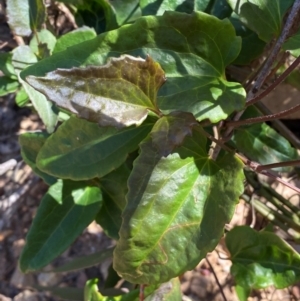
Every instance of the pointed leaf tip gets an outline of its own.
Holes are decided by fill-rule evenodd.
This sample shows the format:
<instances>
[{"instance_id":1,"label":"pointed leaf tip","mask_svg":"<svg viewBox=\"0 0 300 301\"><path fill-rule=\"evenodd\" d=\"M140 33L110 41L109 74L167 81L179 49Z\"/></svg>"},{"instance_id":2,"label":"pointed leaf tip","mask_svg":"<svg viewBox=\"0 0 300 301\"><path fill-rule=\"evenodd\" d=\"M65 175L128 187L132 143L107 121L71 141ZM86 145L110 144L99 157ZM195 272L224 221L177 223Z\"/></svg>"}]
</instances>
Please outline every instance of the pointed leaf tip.
<instances>
[{"instance_id":1,"label":"pointed leaf tip","mask_svg":"<svg viewBox=\"0 0 300 301\"><path fill-rule=\"evenodd\" d=\"M127 55L123 55L118 58L111 58L108 63L102 66L91 66L84 68L60 69L47 73L45 77L28 76L26 79L29 84L42 93L50 100L59 106L66 109L82 118L98 123L102 126L111 126L120 127L129 126L134 124L139 125L144 121L148 113L148 109L158 112L156 101L156 96L158 90L166 80L164 72L158 63L153 61L151 57L147 55L146 59L138 58Z\"/></svg>"}]
</instances>

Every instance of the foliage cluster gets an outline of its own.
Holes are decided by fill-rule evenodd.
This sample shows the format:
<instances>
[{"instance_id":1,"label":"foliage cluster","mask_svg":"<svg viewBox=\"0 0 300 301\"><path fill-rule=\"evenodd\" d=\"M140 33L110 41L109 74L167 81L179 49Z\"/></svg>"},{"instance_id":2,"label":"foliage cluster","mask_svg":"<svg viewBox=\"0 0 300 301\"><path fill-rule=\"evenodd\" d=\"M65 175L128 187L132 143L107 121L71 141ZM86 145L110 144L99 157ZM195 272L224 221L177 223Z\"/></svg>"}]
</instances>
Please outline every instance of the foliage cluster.
<instances>
[{"instance_id":1,"label":"foliage cluster","mask_svg":"<svg viewBox=\"0 0 300 301\"><path fill-rule=\"evenodd\" d=\"M16 101L19 106L32 105L44 123L47 131L23 134L20 138L23 159L50 187L41 202L28 235L20 260L22 272L36 271L44 267L64 251L93 220L100 224L107 235L116 241L116 247L76 261L56 271L65 271L95 264L113 255L113 268L111 272L134 284L146 285L145 300L181 300L178 276L195 267L206 254L214 249L223 235L225 226L231 219L240 196L249 197L244 191L245 174L250 184L257 183L251 168L262 172L264 165L298 159L297 151L288 140L264 122L263 113L255 103L259 91L266 78L261 78L263 71L256 64L266 57L263 68L271 57L271 67L285 69L281 56L287 51L295 57L300 56L300 30L294 25L281 42L282 35L300 1L288 0L170 0L156 1L134 0L94 1L62 0L74 14L79 28L61 36L54 35L47 19L47 10L42 0L7 0L7 15L9 25L15 34L29 40L29 45L20 45L10 53L0 53L0 67L4 75L1 79L1 95L16 92ZM226 233L225 240L233 264L231 270L236 282L236 290L240 300L246 300L252 289L264 288L270 285L280 288L286 287L300 280L300 255L272 232L265 230L258 232L247 226L240 226ZM96 279L87 282L84 295L77 300L138 300L138 290L110 297L98 292ZM281 227L299 230L299 210L276 195L282 215L286 215ZM244 79L230 70L249 70ZM283 168L276 166L278 171L290 171L287 161ZM263 214L264 204L257 202L256 209ZM280 41L280 55L273 50ZM235 124L239 119L247 121L241 124Z\"/></svg>"}]
</instances>

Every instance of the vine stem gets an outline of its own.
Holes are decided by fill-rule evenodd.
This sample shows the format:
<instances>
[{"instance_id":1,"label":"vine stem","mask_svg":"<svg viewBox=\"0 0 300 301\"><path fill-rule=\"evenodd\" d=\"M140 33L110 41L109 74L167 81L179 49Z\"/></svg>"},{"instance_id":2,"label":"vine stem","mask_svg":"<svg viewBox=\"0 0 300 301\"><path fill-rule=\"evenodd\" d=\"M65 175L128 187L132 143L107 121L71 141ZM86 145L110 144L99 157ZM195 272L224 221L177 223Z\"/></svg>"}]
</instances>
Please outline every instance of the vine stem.
<instances>
[{"instance_id":1,"label":"vine stem","mask_svg":"<svg viewBox=\"0 0 300 301\"><path fill-rule=\"evenodd\" d=\"M278 113L251 118L246 119L242 120L232 121L225 121L225 125L227 125L234 128L239 126L252 124L259 123L272 120L279 119L283 117L291 114L300 110L300 104L294 106L289 109L282 111Z\"/></svg>"},{"instance_id":2,"label":"vine stem","mask_svg":"<svg viewBox=\"0 0 300 301\"><path fill-rule=\"evenodd\" d=\"M248 95L248 99L252 99L254 94L256 94L263 84L270 71L272 67L272 65L281 49L281 48L283 44L286 40L296 19L297 19L300 9L300 0L296 0L293 5L291 10L289 14L283 29L271 52L266 61L258 76L258 77Z\"/></svg>"},{"instance_id":3,"label":"vine stem","mask_svg":"<svg viewBox=\"0 0 300 301\"><path fill-rule=\"evenodd\" d=\"M221 284L220 283L218 278L214 270L212 265L208 259L206 255L205 259L209 266L213 274L218 286L224 300L225 301L227 301L227 299L225 295Z\"/></svg>"},{"instance_id":4,"label":"vine stem","mask_svg":"<svg viewBox=\"0 0 300 301\"><path fill-rule=\"evenodd\" d=\"M247 158L243 155L236 152L236 150L226 145L224 145L222 141L218 140L208 133L202 129L197 129L197 126L196 128L197 130L211 140L216 143L216 147L220 147L221 150L222 148L228 152L234 153L242 162L254 171L258 173L260 173L272 179L273 179L290 188L298 193L300 193L300 188L296 187L297 186L292 185L277 175L265 169L277 168L275 167L291 166L300 165L300 160L289 161L270 164L264 165L262 165L254 161L252 161Z\"/></svg>"},{"instance_id":5,"label":"vine stem","mask_svg":"<svg viewBox=\"0 0 300 301\"><path fill-rule=\"evenodd\" d=\"M296 19L297 20L300 9L300 0L295 0L286 22L285 23L282 31L263 66L258 75L252 88L247 95L246 104L256 96L254 96L262 86L265 80L269 74L273 64L283 44L287 38ZM234 127L230 126L225 130L223 137L224 142L230 138L233 132ZM214 150L212 157L216 159L221 149L220 145L217 145ZM232 121L238 121L244 113L244 110L235 114Z\"/></svg>"},{"instance_id":6,"label":"vine stem","mask_svg":"<svg viewBox=\"0 0 300 301\"><path fill-rule=\"evenodd\" d=\"M273 90L290 75L291 72L299 65L300 61L300 56L299 56L274 82L260 94L250 99L246 102L246 107L255 103L266 96L267 95Z\"/></svg>"}]
</instances>

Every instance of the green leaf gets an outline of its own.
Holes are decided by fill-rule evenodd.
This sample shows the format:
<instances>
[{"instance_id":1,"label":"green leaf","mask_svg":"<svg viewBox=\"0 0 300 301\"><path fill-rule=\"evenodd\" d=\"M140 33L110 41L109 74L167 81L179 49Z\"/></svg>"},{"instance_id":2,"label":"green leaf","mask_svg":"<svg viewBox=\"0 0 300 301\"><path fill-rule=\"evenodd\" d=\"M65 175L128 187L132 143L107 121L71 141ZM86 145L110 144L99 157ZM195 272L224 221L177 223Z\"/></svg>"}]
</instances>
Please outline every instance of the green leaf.
<instances>
[{"instance_id":1,"label":"green leaf","mask_svg":"<svg viewBox=\"0 0 300 301\"><path fill-rule=\"evenodd\" d=\"M245 27L241 21L239 20L238 16L233 13L231 18L230 19L235 28L237 35L241 36L242 40L242 47L241 51L238 56L234 62L234 64L245 65L250 64L251 62L262 54L266 45L266 43L260 39L259 38L257 34L251 30Z\"/></svg>"},{"instance_id":2,"label":"green leaf","mask_svg":"<svg viewBox=\"0 0 300 301\"><path fill-rule=\"evenodd\" d=\"M123 25L127 23L130 23L134 21L143 14L140 8L139 3L142 1L136 0L110 0L109 2L110 4L113 8L115 15L116 21L119 26Z\"/></svg>"},{"instance_id":3,"label":"green leaf","mask_svg":"<svg viewBox=\"0 0 300 301\"><path fill-rule=\"evenodd\" d=\"M41 31L35 33L35 34L31 40L29 45L32 50L38 58L42 59L46 57L49 57L52 53L56 43L56 38L50 31L46 29L42 29Z\"/></svg>"},{"instance_id":4,"label":"green leaf","mask_svg":"<svg viewBox=\"0 0 300 301\"><path fill-rule=\"evenodd\" d=\"M41 291L47 291L51 293L53 295L61 299L66 300L78 301L82 301L84 296L84 292L82 288L66 287L48 287L50 286L45 287L37 285L32 285L33 288L38 290Z\"/></svg>"},{"instance_id":5,"label":"green leaf","mask_svg":"<svg viewBox=\"0 0 300 301\"><path fill-rule=\"evenodd\" d=\"M63 265L53 269L50 271L55 273L68 272L83 269L93 266L94 266L102 262L106 259L110 257L112 257L113 252L113 248L108 248L108 249L93 253L89 255L87 255L73 259Z\"/></svg>"},{"instance_id":6,"label":"green leaf","mask_svg":"<svg viewBox=\"0 0 300 301\"><path fill-rule=\"evenodd\" d=\"M17 91L15 100L17 105L20 107L24 107L29 101L29 99L28 95L25 90L23 86Z\"/></svg>"},{"instance_id":7,"label":"green leaf","mask_svg":"<svg viewBox=\"0 0 300 301\"><path fill-rule=\"evenodd\" d=\"M281 289L289 286L300 280L300 255L294 250L283 240L273 233L265 231L258 232L247 226L237 226L227 233L225 240L228 249L231 255L232 265L231 272L234 277L236 282L239 287L244 289L246 294L251 289L261 289L273 285L277 288Z\"/></svg>"},{"instance_id":8,"label":"green leaf","mask_svg":"<svg viewBox=\"0 0 300 301\"><path fill-rule=\"evenodd\" d=\"M113 268L112 264L111 264L108 269L108 274L105 280L104 287L104 289L111 288L115 287L120 280L122 279Z\"/></svg>"},{"instance_id":9,"label":"green leaf","mask_svg":"<svg viewBox=\"0 0 300 301\"><path fill-rule=\"evenodd\" d=\"M94 122L98 122L102 126L110 126L121 127L141 124L147 116L149 110L158 111L156 104L156 94L161 85L165 82L164 73L160 66L156 63L148 56L145 60L126 55L119 58L112 58L106 65L99 67L75 68L68 70L59 69L49 73L44 77L40 78L32 76L26 78L27 82L59 106L81 117Z\"/></svg>"},{"instance_id":10,"label":"green leaf","mask_svg":"<svg viewBox=\"0 0 300 301\"><path fill-rule=\"evenodd\" d=\"M216 162L208 158L206 147L206 139L200 132L200 127L194 127L193 136L186 135L182 145L165 158L161 156L150 137L141 143L140 156L135 160L133 170L128 181L129 191L127 195L127 205L124 210L120 236L114 254L114 269L125 279L133 283L150 284L163 282L182 274L186 271L194 268L207 253L214 249L222 235L224 226L231 218L239 196L243 190L243 174L241 162L229 154L219 157Z\"/></svg>"},{"instance_id":11,"label":"green leaf","mask_svg":"<svg viewBox=\"0 0 300 301\"><path fill-rule=\"evenodd\" d=\"M3 73L4 75L13 79L15 79L17 78L16 75L14 68L12 64L12 53L10 52L2 52L4 53L0 53L0 69Z\"/></svg>"},{"instance_id":12,"label":"green leaf","mask_svg":"<svg viewBox=\"0 0 300 301\"><path fill-rule=\"evenodd\" d=\"M83 26L64 35L58 38L58 39L55 45L53 52L54 53L65 50L69 47L83 42L92 39L96 37L96 33L94 29L84 26Z\"/></svg>"},{"instance_id":13,"label":"green leaf","mask_svg":"<svg viewBox=\"0 0 300 301\"><path fill-rule=\"evenodd\" d=\"M139 127L131 127L121 130L111 127L100 127L96 124L72 116L71 118L62 124L58 129L46 142L39 153L37 159L37 165L42 171L59 178L63 178L75 180L84 180L104 176L118 167L125 161L128 154L138 148L138 144L145 138L150 131L154 123L149 119Z\"/></svg>"},{"instance_id":14,"label":"green leaf","mask_svg":"<svg viewBox=\"0 0 300 301\"><path fill-rule=\"evenodd\" d=\"M180 282L178 278L175 278L166 283L163 283L157 290L145 299L145 301L180 301L182 300L182 296L181 291Z\"/></svg>"},{"instance_id":15,"label":"green leaf","mask_svg":"<svg viewBox=\"0 0 300 301\"><path fill-rule=\"evenodd\" d=\"M117 27L116 19L115 14L111 5L108 0L91 0L89 1L82 1L82 5L77 5L77 11L75 16L76 18L76 23L80 26L86 26L94 28L97 33L98 34L114 29Z\"/></svg>"},{"instance_id":16,"label":"green leaf","mask_svg":"<svg viewBox=\"0 0 300 301\"><path fill-rule=\"evenodd\" d=\"M228 18L231 16L232 12L232 10L227 1L228 0L217 0L219 1L214 1L213 5L210 10L210 14L215 16L219 18L220 19Z\"/></svg>"},{"instance_id":17,"label":"green leaf","mask_svg":"<svg viewBox=\"0 0 300 301\"><path fill-rule=\"evenodd\" d=\"M236 59L239 53L242 41L236 36L234 28L228 20L220 20L212 16L198 12L190 15L174 12L167 12L162 16L151 16L139 18L135 23L100 35L96 38L71 47L52 56L23 71L22 79L29 75L40 76L57 68L70 68L76 66L99 65L104 64L109 56L118 56L124 53L145 58L149 54L152 59L160 64L166 75L167 81L158 92L157 105L166 114L175 111L192 112L198 121L209 118L213 123L226 118L234 111L243 109L245 101L245 92L240 84L225 81L225 68Z\"/></svg>"},{"instance_id":18,"label":"green leaf","mask_svg":"<svg viewBox=\"0 0 300 301\"><path fill-rule=\"evenodd\" d=\"M297 33L292 36L284 43L283 48L284 50L288 50L294 57L296 57L300 56L300 29Z\"/></svg>"},{"instance_id":19,"label":"green leaf","mask_svg":"<svg viewBox=\"0 0 300 301\"><path fill-rule=\"evenodd\" d=\"M7 0L7 11L8 23L9 25L16 35L25 36L29 36L31 33L41 29L43 23L44 23L46 16L46 9L43 0Z\"/></svg>"},{"instance_id":20,"label":"green leaf","mask_svg":"<svg viewBox=\"0 0 300 301\"><path fill-rule=\"evenodd\" d=\"M192 127L198 124L195 118L191 113L177 112L173 112L168 115L160 118L153 127L151 134L153 144L157 149L159 155L166 157L177 147L181 145L184 139L187 135L192 136Z\"/></svg>"},{"instance_id":21,"label":"green leaf","mask_svg":"<svg viewBox=\"0 0 300 301\"><path fill-rule=\"evenodd\" d=\"M84 290L84 301L104 301L104 300L103 296L99 293L98 288L98 280L99 279L95 278L87 281Z\"/></svg>"},{"instance_id":22,"label":"green leaf","mask_svg":"<svg viewBox=\"0 0 300 301\"><path fill-rule=\"evenodd\" d=\"M15 79L11 79L10 77L9 77L4 76L0 77L0 97L12 93L16 92L16 91L19 87L20 86L19 82Z\"/></svg>"},{"instance_id":23,"label":"green leaf","mask_svg":"<svg viewBox=\"0 0 300 301\"><path fill-rule=\"evenodd\" d=\"M59 180L57 183L51 186L43 198L37 212L32 225L27 235L26 242L20 258L20 267L23 272L27 272L40 269L48 264L70 246L70 245L89 224L94 218L101 206L101 193L99 188L91 185L87 182L76 182Z\"/></svg>"},{"instance_id":24,"label":"green leaf","mask_svg":"<svg viewBox=\"0 0 300 301\"><path fill-rule=\"evenodd\" d=\"M122 221L121 214L126 205L126 201L125 197L128 190L127 185L127 181L130 174L130 169L124 164L117 169L108 174L100 179L101 191L102 189L103 202L102 206L96 217L96 222L100 224L104 231L106 235L114 239L119 240L119 234L118 234Z\"/></svg>"},{"instance_id":25,"label":"green leaf","mask_svg":"<svg viewBox=\"0 0 300 301\"><path fill-rule=\"evenodd\" d=\"M191 13L194 11L205 11L210 1L210 0L175 0L161 0L163 1L152 0L148 1L144 0L140 0L140 4L142 11L143 15L163 15L165 11L175 11L180 12Z\"/></svg>"},{"instance_id":26,"label":"green leaf","mask_svg":"<svg viewBox=\"0 0 300 301\"><path fill-rule=\"evenodd\" d=\"M235 130L232 140L235 144L236 148L250 159L262 164L268 164L298 159L297 150L291 146L288 140L287 140L265 123L257 123L251 125L240 127ZM249 107L243 115L241 119L245 119L253 117L260 116L260 113L253 107ZM281 167L273 170L282 171L289 171L292 167Z\"/></svg>"},{"instance_id":27,"label":"green leaf","mask_svg":"<svg viewBox=\"0 0 300 301\"><path fill-rule=\"evenodd\" d=\"M51 185L55 183L57 179L41 171L36 165L36 159L39 152L49 136L49 134L40 132L41 133L38 132L34 133L25 133L19 136L19 141L21 148L21 154L24 161L31 167L33 171L43 179L47 184Z\"/></svg>"},{"instance_id":28,"label":"green leaf","mask_svg":"<svg viewBox=\"0 0 300 301\"><path fill-rule=\"evenodd\" d=\"M230 5L235 13L239 15L240 19L245 25L258 34L259 38L264 41L267 42L271 41L274 37L278 37L281 32L283 20L285 14L292 4L293 4L294 0L231 0L227 0Z\"/></svg>"},{"instance_id":29,"label":"green leaf","mask_svg":"<svg viewBox=\"0 0 300 301\"><path fill-rule=\"evenodd\" d=\"M33 105L46 127L49 133L53 132L57 121L57 115L55 110L53 107L52 103L47 100L45 96L38 92L25 82L19 75L22 70L33 64L37 62L37 58L34 54L29 46L22 45L18 47L13 50L12 62L17 74L18 74L19 82L21 83L29 97Z\"/></svg>"}]
</instances>

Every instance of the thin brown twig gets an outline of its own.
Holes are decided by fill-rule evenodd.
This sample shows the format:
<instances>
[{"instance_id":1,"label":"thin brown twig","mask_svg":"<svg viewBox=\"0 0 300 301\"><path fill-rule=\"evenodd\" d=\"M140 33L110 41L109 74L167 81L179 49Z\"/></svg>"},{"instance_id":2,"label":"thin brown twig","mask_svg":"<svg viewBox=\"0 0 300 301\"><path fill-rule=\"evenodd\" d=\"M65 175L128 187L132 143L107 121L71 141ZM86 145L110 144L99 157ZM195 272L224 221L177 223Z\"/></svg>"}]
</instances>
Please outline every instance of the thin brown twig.
<instances>
[{"instance_id":1,"label":"thin brown twig","mask_svg":"<svg viewBox=\"0 0 300 301\"><path fill-rule=\"evenodd\" d=\"M300 10L300 0L295 0L291 10L285 23L282 31L274 46L265 62L263 67L259 73L257 78L252 88L247 95L246 102L254 98L254 96L262 86L266 78L269 74L273 64L283 44L287 38L295 21L298 17L298 14ZM234 129L233 127L229 127L225 130L224 137L226 142L227 137L231 136ZM235 114L233 121L238 121L244 113L244 110ZM216 158L221 150L220 146L215 146L213 157Z\"/></svg>"},{"instance_id":2,"label":"thin brown twig","mask_svg":"<svg viewBox=\"0 0 300 301\"><path fill-rule=\"evenodd\" d=\"M268 169L276 168L280 167L293 166L300 166L300 160L290 160L292 161L288 161L276 163L261 165L260 165L256 167L256 171L260 172L260 171Z\"/></svg>"},{"instance_id":3,"label":"thin brown twig","mask_svg":"<svg viewBox=\"0 0 300 301\"><path fill-rule=\"evenodd\" d=\"M283 44L286 40L288 36L289 35L293 25L298 16L300 9L300 0L295 0L282 31L274 46L265 63L260 73L249 94L249 99L253 98L253 95L256 94L263 84L266 78L269 74L273 64L277 56L280 51Z\"/></svg>"},{"instance_id":4,"label":"thin brown twig","mask_svg":"<svg viewBox=\"0 0 300 301\"><path fill-rule=\"evenodd\" d=\"M269 121L272 120L279 119L285 116L287 116L295 112L300 110L300 104L297 105L292 107L286 110L281 111L281 112L269 115L267 115L251 118L246 119L242 120L232 121L225 121L225 125L235 128L243 125L247 125L252 124Z\"/></svg>"},{"instance_id":5,"label":"thin brown twig","mask_svg":"<svg viewBox=\"0 0 300 301\"><path fill-rule=\"evenodd\" d=\"M225 301L227 301L227 299L225 295L222 287L216 274L214 270L212 265L208 259L207 256L205 258L213 274L217 284L224 300Z\"/></svg>"},{"instance_id":6,"label":"thin brown twig","mask_svg":"<svg viewBox=\"0 0 300 301\"><path fill-rule=\"evenodd\" d=\"M299 65L300 61L300 55L281 75L267 88L261 93L246 102L246 107L255 103L266 96L267 95L278 86L281 82L285 80L295 68Z\"/></svg>"}]
</instances>

